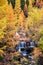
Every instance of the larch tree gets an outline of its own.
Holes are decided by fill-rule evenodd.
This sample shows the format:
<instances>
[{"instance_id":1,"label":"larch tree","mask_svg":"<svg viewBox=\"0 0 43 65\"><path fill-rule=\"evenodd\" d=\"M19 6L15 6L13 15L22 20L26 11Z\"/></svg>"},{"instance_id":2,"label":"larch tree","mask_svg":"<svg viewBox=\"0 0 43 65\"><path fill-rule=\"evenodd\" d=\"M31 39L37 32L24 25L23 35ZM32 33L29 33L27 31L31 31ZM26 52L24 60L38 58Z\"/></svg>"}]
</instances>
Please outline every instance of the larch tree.
<instances>
[{"instance_id":1,"label":"larch tree","mask_svg":"<svg viewBox=\"0 0 43 65\"><path fill-rule=\"evenodd\" d=\"M5 0L0 0L0 40L1 42L2 38L4 38L5 31L7 22L6 12L7 2L6 0L4 1Z\"/></svg>"},{"instance_id":2,"label":"larch tree","mask_svg":"<svg viewBox=\"0 0 43 65\"><path fill-rule=\"evenodd\" d=\"M20 0L16 0L15 3L15 13L20 14L21 10Z\"/></svg>"},{"instance_id":3,"label":"larch tree","mask_svg":"<svg viewBox=\"0 0 43 65\"><path fill-rule=\"evenodd\" d=\"M32 7L32 2L33 1L29 0L29 5L31 9Z\"/></svg>"},{"instance_id":4,"label":"larch tree","mask_svg":"<svg viewBox=\"0 0 43 65\"><path fill-rule=\"evenodd\" d=\"M9 39L11 38L13 39L12 37L9 37L9 35L7 34L9 32L11 33L11 32L14 29L14 24L16 24L14 23L15 22L14 14L11 3L8 5L8 1L7 0L0 0L0 42L4 44L5 41L7 43L7 41L6 40L8 39L5 36L8 35ZM13 45L13 41L12 41L12 45ZM3 48L5 48L4 46ZM10 11L10 12L9 11ZM11 35L10 35L11 36ZM9 42L10 43L10 42Z\"/></svg>"}]
</instances>

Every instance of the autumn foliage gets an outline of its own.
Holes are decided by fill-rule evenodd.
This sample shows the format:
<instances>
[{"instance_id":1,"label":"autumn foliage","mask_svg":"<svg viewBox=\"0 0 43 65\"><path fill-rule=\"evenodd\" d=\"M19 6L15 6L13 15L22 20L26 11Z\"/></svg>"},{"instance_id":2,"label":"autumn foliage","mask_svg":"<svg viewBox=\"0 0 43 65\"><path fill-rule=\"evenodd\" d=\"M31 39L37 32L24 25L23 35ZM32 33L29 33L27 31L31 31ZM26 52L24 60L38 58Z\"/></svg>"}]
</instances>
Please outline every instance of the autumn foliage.
<instances>
[{"instance_id":1,"label":"autumn foliage","mask_svg":"<svg viewBox=\"0 0 43 65\"><path fill-rule=\"evenodd\" d=\"M0 0L0 56L1 54L6 56L6 54L7 52L3 50L6 50L6 48L11 49L9 50L13 51L17 43L18 45L19 41L18 41L20 37L21 36L16 36L16 33L17 31L21 31L22 33L22 29L25 33L27 33L29 37L29 39L33 40L37 45L38 43L38 47L42 50L43 53L43 1L41 0L35 0L37 1L33 0L27 0L26 1L26 3L25 0L24 1L24 2L20 3L22 2L19 0L15 0L15 5L13 6L11 2L10 1L10 0L8 1L10 2L9 4L7 0ZM34 1L36 4L35 3L33 7L33 5ZM17 55L15 53L12 54ZM28 1L28 4L27 2ZM26 40L26 37L25 38Z\"/></svg>"}]
</instances>

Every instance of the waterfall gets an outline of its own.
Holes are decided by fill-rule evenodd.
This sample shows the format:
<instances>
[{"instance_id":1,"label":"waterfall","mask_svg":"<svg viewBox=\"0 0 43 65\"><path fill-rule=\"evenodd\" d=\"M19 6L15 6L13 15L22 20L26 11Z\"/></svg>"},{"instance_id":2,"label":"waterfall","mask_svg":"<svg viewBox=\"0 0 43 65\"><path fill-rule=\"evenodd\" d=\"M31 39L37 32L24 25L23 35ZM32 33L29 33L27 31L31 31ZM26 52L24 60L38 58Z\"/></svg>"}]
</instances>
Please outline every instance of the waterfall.
<instances>
[{"instance_id":1,"label":"waterfall","mask_svg":"<svg viewBox=\"0 0 43 65\"><path fill-rule=\"evenodd\" d=\"M34 42L30 42L30 47L35 47L35 46Z\"/></svg>"},{"instance_id":2,"label":"waterfall","mask_svg":"<svg viewBox=\"0 0 43 65\"><path fill-rule=\"evenodd\" d=\"M24 41L20 42L20 47L23 47L23 49L26 45L26 43L27 42Z\"/></svg>"},{"instance_id":3,"label":"waterfall","mask_svg":"<svg viewBox=\"0 0 43 65\"><path fill-rule=\"evenodd\" d=\"M16 48L18 51L24 55L25 55L32 52L35 46L34 42L31 41L29 44L29 48L25 49L26 47L26 42L24 41L20 41L20 42Z\"/></svg>"},{"instance_id":4,"label":"waterfall","mask_svg":"<svg viewBox=\"0 0 43 65\"><path fill-rule=\"evenodd\" d=\"M30 42L27 48L26 43L25 41L20 41L19 45L18 43L17 49L21 54L21 56L22 54L24 58L25 57L29 60L29 64L27 65L31 65L35 64L35 61L32 54L31 56L30 53L34 50L35 44L33 41ZM25 50L25 48L26 48L26 49Z\"/></svg>"},{"instance_id":5,"label":"waterfall","mask_svg":"<svg viewBox=\"0 0 43 65\"><path fill-rule=\"evenodd\" d=\"M21 52L21 49L19 44L19 50L17 51Z\"/></svg>"},{"instance_id":6,"label":"waterfall","mask_svg":"<svg viewBox=\"0 0 43 65\"><path fill-rule=\"evenodd\" d=\"M19 51L20 51L22 47L23 49L26 45L26 42L25 41L21 41L19 44Z\"/></svg>"}]
</instances>

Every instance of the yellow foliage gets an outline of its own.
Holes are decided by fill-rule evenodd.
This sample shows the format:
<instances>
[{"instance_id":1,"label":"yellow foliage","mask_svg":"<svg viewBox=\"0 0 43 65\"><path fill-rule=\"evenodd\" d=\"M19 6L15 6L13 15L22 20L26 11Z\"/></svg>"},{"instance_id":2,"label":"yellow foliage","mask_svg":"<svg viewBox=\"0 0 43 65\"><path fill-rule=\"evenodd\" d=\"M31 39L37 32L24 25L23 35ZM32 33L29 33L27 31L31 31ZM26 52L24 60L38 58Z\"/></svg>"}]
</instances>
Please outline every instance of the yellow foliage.
<instances>
[{"instance_id":1,"label":"yellow foliage","mask_svg":"<svg viewBox=\"0 0 43 65\"><path fill-rule=\"evenodd\" d=\"M4 38L4 34L5 34L4 30L6 29L7 19L6 17L5 17L1 19L0 22L0 39Z\"/></svg>"},{"instance_id":2,"label":"yellow foliage","mask_svg":"<svg viewBox=\"0 0 43 65\"><path fill-rule=\"evenodd\" d=\"M4 52L4 51L0 49L0 54L3 54Z\"/></svg>"},{"instance_id":3,"label":"yellow foliage","mask_svg":"<svg viewBox=\"0 0 43 65\"><path fill-rule=\"evenodd\" d=\"M29 7L30 7L30 11L28 12L28 17L26 19L24 15L23 11L21 11L20 0L15 0L17 2L15 3L15 9L13 11L12 6L10 2L10 5L9 6L7 0L0 0L0 41L3 41L1 39L4 38L4 34L6 34L6 32L7 32L6 40L8 41L7 43L10 45L11 45L11 49L15 43L14 43L14 38L13 37L14 37L14 34L16 33L16 31L18 31L19 29L23 29L24 30L25 29L25 30L28 29L29 30L29 27L31 27L32 28L32 32L36 34L36 32L38 29L36 28L37 30L35 31L32 27L38 26L40 24L41 21L40 20L43 19L43 8L41 8L41 10L38 10L38 8L34 8L32 7L32 3L34 0L31 1L31 0L29 0ZM42 27L39 29L39 32L40 34L43 34L43 27ZM0 49L5 49L7 47L5 46ZM0 50L0 53L3 53L3 51L2 50ZM35 38L35 35L33 36ZM18 43L18 40L16 44ZM5 32L5 30L7 31ZM33 8L31 9L31 8ZM10 29L8 30L8 29ZM6 29L7 29L7 30ZM35 32L34 31L35 31ZM7 36L8 36L8 37Z\"/></svg>"},{"instance_id":4,"label":"yellow foliage","mask_svg":"<svg viewBox=\"0 0 43 65\"><path fill-rule=\"evenodd\" d=\"M6 28L6 26L7 18L5 17L1 19L0 22L0 29L2 29Z\"/></svg>"},{"instance_id":5,"label":"yellow foliage","mask_svg":"<svg viewBox=\"0 0 43 65\"><path fill-rule=\"evenodd\" d=\"M43 19L43 8L41 8L40 11L40 19Z\"/></svg>"},{"instance_id":6,"label":"yellow foliage","mask_svg":"<svg viewBox=\"0 0 43 65\"><path fill-rule=\"evenodd\" d=\"M0 19L6 16L6 12L7 4L5 5L0 7Z\"/></svg>"},{"instance_id":7,"label":"yellow foliage","mask_svg":"<svg viewBox=\"0 0 43 65\"><path fill-rule=\"evenodd\" d=\"M42 36L43 34L43 27L42 25L39 29L39 32Z\"/></svg>"},{"instance_id":8,"label":"yellow foliage","mask_svg":"<svg viewBox=\"0 0 43 65\"><path fill-rule=\"evenodd\" d=\"M5 46L1 48L0 47L1 50L6 49L6 46Z\"/></svg>"},{"instance_id":9,"label":"yellow foliage","mask_svg":"<svg viewBox=\"0 0 43 65\"><path fill-rule=\"evenodd\" d=\"M27 19L26 25L27 27L30 26L35 26L36 24L39 25L40 21L40 11L36 8L34 8L28 13L29 15Z\"/></svg>"},{"instance_id":10,"label":"yellow foliage","mask_svg":"<svg viewBox=\"0 0 43 65\"><path fill-rule=\"evenodd\" d=\"M2 6L6 4L7 2L7 0L0 0L0 6Z\"/></svg>"},{"instance_id":11,"label":"yellow foliage","mask_svg":"<svg viewBox=\"0 0 43 65\"><path fill-rule=\"evenodd\" d=\"M15 7L14 11L15 9L15 13L17 13L19 15L21 11L20 0L16 0Z\"/></svg>"}]
</instances>

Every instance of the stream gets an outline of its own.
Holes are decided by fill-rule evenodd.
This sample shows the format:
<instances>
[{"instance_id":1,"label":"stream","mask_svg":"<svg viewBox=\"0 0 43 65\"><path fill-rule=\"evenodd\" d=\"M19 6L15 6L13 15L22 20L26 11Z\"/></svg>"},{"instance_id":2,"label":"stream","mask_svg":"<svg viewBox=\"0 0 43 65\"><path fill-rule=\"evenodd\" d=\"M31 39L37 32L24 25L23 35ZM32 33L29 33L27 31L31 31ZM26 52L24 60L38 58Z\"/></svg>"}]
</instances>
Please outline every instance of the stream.
<instances>
[{"instance_id":1,"label":"stream","mask_svg":"<svg viewBox=\"0 0 43 65\"><path fill-rule=\"evenodd\" d=\"M19 41L21 42L17 45L16 49L22 56L27 58L29 62L29 64L27 65L35 65L35 61L33 57L33 55L29 54L34 50L35 46L35 43L31 41L27 46L27 43L24 41Z\"/></svg>"}]
</instances>

